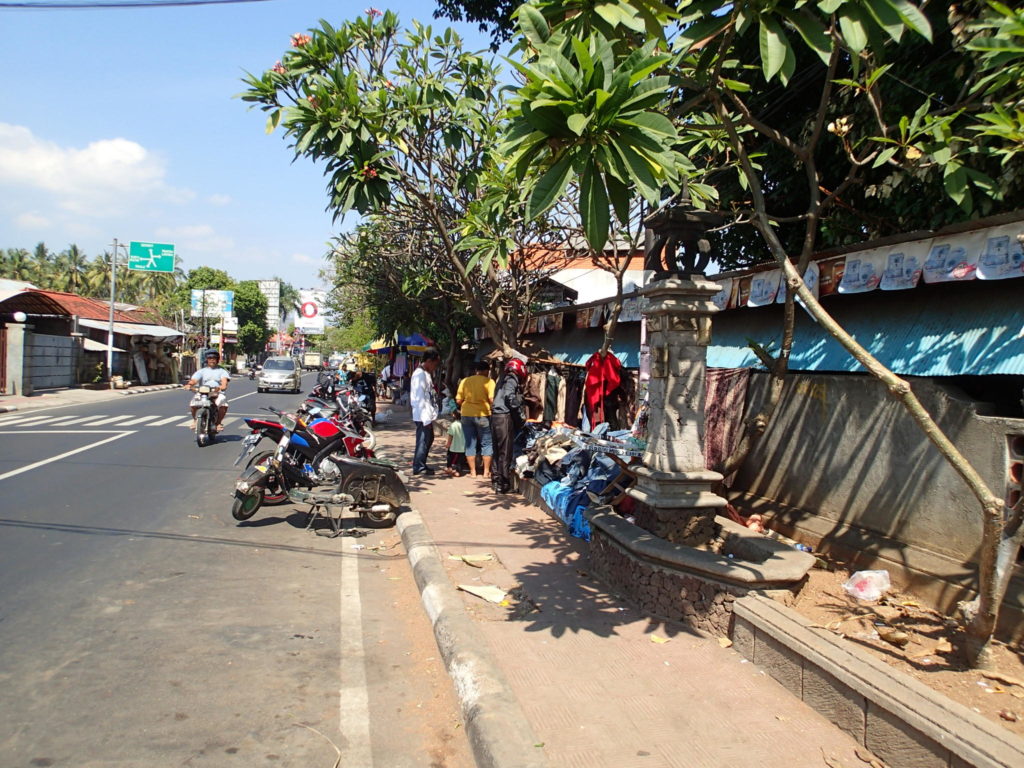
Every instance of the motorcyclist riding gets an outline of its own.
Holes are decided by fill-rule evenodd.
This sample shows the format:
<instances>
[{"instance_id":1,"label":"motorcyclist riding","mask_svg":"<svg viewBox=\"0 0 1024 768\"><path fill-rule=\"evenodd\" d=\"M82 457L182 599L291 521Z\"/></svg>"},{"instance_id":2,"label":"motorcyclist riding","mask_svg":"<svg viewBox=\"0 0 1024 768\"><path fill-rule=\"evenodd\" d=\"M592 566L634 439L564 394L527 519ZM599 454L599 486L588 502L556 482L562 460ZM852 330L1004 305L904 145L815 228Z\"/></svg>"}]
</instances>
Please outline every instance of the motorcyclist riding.
<instances>
[{"instance_id":1,"label":"motorcyclist riding","mask_svg":"<svg viewBox=\"0 0 1024 768\"><path fill-rule=\"evenodd\" d=\"M217 432L222 431L222 422L228 410L228 402L224 393L228 386L230 379L230 374L220 366L220 353L215 350L208 350L204 355L206 366L196 371L184 388L193 391L202 386L210 386L216 395L215 405L217 406L216 428ZM200 399L198 395L190 402L190 409L193 421L192 430L196 430L196 412Z\"/></svg>"}]
</instances>

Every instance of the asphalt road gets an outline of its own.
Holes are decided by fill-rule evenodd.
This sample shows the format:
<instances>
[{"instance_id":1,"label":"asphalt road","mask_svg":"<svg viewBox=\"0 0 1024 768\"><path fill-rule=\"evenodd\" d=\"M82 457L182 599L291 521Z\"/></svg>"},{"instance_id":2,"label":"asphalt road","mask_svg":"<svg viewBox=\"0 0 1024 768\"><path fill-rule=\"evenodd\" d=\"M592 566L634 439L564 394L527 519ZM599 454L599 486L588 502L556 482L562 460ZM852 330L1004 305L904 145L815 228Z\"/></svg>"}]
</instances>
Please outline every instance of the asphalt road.
<instances>
[{"instance_id":1,"label":"asphalt road","mask_svg":"<svg viewBox=\"0 0 1024 768\"><path fill-rule=\"evenodd\" d=\"M340 755L342 766L467 768L473 764L459 722L457 706L424 613L396 530L366 531L350 519L344 537L326 538L305 530L305 512L291 505L262 508L252 520L239 524L229 514L244 415L260 414L259 406L294 407L300 396L256 393L253 382L236 378L229 389L229 424L213 446L198 448L188 427L187 393L173 390L0 416L0 766L333 766Z\"/></svg>"}]
</instances>

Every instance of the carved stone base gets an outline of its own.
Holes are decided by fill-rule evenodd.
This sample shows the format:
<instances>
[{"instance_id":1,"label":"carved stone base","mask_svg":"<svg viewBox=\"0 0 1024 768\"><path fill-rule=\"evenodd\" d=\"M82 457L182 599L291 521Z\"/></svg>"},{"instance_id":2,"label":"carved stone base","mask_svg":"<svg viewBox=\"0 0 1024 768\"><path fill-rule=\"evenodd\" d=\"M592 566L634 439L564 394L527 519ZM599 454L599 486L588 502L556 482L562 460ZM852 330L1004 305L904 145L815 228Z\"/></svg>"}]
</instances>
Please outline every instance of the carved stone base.
<instances>
[{"instance_id":1,"label":"carved stone base","mask_svg":"<svg viewBox=\"0 0 1024 768\"><path fill-rule=\"evenodd\" d=\"M637 525L657 536L673 543L697 546L707 544L718 535L719 529L715 522L718 510L724 508L728 501L711 491L711 486L723 479L719 473L706 470L670 473L654 471L646 467L636 469L637 483L628 493L635 501L635 514Z\"/></svg>"}]
</instances>

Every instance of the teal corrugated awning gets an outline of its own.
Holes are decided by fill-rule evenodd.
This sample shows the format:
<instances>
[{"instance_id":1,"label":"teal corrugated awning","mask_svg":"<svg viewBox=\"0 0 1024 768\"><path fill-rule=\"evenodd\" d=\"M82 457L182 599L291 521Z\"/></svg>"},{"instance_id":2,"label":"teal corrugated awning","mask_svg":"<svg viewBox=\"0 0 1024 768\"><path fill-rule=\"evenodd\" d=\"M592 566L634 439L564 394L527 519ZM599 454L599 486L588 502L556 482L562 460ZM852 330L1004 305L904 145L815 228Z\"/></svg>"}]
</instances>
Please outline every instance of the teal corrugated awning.
<instances>
[{"instance_id":1,"label":"teal corrugated awning","mask_svg":"<svg viewBox=\"0 0 1024 768\"><path fill-rule=\"evenodd\" d=\"M1000 283L948 284L919 288L912 292L880 292L855 296L836 296L825 300L826 309L879 360L899 375L934 376L1024 374L1024 292L1015 280ZM712 344L708 348L709 367L755 367L760 363L747 346L748 337L777 351L781 334L781 308L776 306L756 309L729 310L714 316ZM863 372L863 368L802 309L798 311L790 370Z\"/></svg>"}]
</instances>

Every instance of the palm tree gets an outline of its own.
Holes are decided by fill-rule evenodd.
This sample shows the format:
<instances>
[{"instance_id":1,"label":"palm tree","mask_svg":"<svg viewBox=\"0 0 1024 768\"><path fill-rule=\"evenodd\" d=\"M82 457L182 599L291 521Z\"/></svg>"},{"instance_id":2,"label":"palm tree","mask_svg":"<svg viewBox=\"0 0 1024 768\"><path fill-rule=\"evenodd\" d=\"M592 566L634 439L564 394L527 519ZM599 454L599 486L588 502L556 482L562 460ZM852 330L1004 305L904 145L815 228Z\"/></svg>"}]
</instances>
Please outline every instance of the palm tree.
<instances>
[{"instance_id":1,"label":"palm tree","mask_svg":"<svg viewBox=\"0 0 1024 768\"><path fill-rule=\"evenodd\" d=\"M61 263L62 271L65 276L66 290L72 293L80 293L85 285L85 274L88 264L88 259L76 244L71 244L68 249L61 254Z\"/></svg>"},{"instance_id":2,"label":"palm tree","mask_svg":"<svg viewBox=\"0 0 1024 768\"><path fill-rule=\"evenodd\" d=\"M34 276L39 283L41 287L52 288L55 281L56 273L54 255L50 253L45 244L41 242L35 247L32 258Z\"/></svg>"},{"instance_id":3,"label":"palm tree","mask_svg":"<svg viewBox=\"0 0 1024 768\"><path fill-rule=\"evenodd\" d=\"M109 252L105 252L101 255L97 256L88 264L85 274L85 290L87 295L96 298L109 299L110 285L110 268L111 258Z\"/></svg>"},{"instance_id":4,"label":"palm tree","mask_svg":"<svg viewBox=\"0 0 1024 768\"><path fill-rule=\"evenodd\" d=\"M36 276L34 273L34 266L29 252L24 249L19 248L15 249L7 249L3 261L2 273L4 277L15 280L32 282Z\"/></svg>"}]
</instances>

